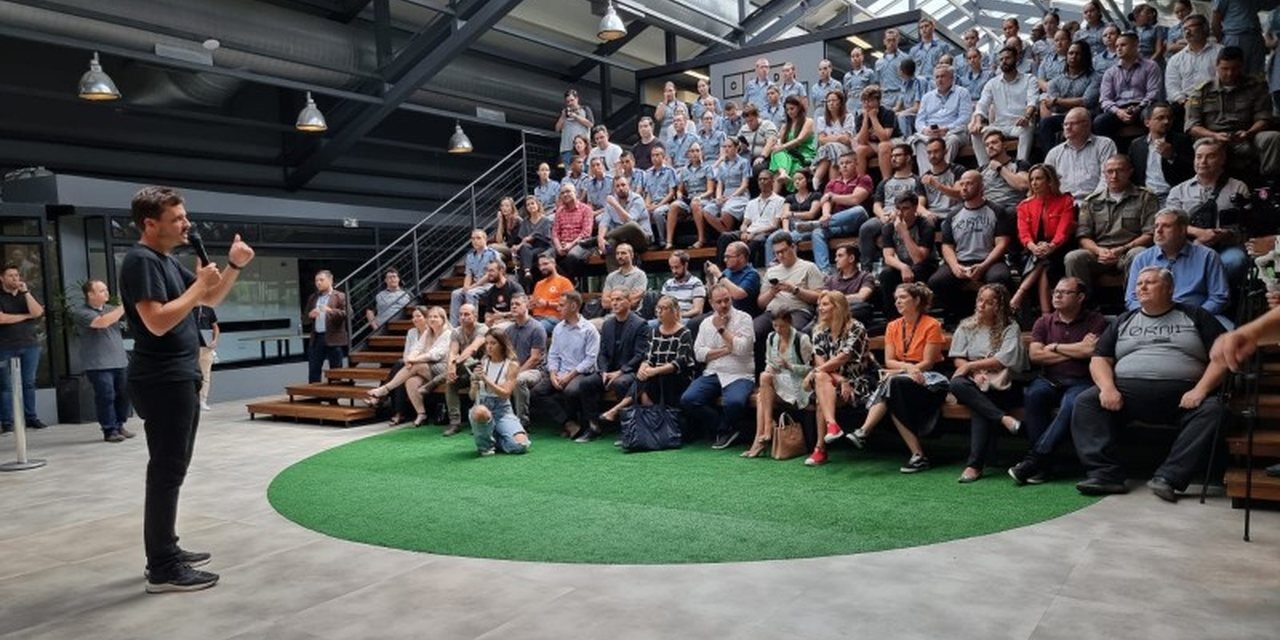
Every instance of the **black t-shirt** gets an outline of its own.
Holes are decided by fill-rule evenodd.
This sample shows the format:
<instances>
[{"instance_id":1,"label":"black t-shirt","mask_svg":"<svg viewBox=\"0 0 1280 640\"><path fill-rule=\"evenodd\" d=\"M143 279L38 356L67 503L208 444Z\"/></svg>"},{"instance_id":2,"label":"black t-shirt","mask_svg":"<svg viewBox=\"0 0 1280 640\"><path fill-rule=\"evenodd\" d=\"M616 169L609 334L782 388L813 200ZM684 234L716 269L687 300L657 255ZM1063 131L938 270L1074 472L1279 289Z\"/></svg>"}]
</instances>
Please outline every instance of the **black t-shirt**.
<instances>
[{"instance_id":1,"label":"black t-shirt","mask_svg":"<svg viewBox=\"0 0 1280 640\"><path fill-rule=\"evenodd\" d=\"M176 382L202 379L198 364L199 332L194 311L164 335L156 336L148 330L137 311L136 305L141 301L169 302L182 296L195 280L195 275L172 256L162 254L141 244L135 244L126 254L120 270L120 292L126 315L135 337L133 355L127 372L130 382Z\"/></svg>"},{"instance_id":2,"label":"black t-shirt","mask_svg":"<svg viewBox=\"0 0 1280 640\"><path fill-rule=\"evenodd\" d=\"M480 297L481 311L481 321L490 311L502 313L510 312L512 297L519 293L523 293L523 289L516 283L508 278L505 285L494 284Z\"/></svg>"},{"instance_id":3,"label":"black t-shirt","mask_svg":"<svg viewBox=\"0 0 1280 640\"><path fill-rule=\"evenodd\" d=\"M929 253L921 264L936 262L937 258L934 248L936 231L933 223L923 216L917 217L909 232L916 245L926 249ZM910 266L915 266L915 262L902 239L898 234L895 226L886 224L881 233L881 246L893 248L898 259Z\"/></svg>"},{"instance_id":4,"label":"black t-shirt","mask_svg":"<svg viewBox=\"0 0 1280 640\"><path fill-rule=\"evenodd\" d=\"M19 349L38 345L37 328L38 319L29 319L17 323L0 325L0 348L7 349ZM24 293L11 294L0 287L0 312L11 314L29 314L29 307Z\"/></svg>"},{"instance_id":5,"label":"black t-shirt","mask_svg":"<svg viewBox=\"0 0 1280 640\"><path fill-rule=\"evenodd\" d=\"M209 332L209 340L212 336L213 326L218 323L218 319L215 309L212 307L201 305L195 308L195 313L197 320L197 326L200 333L200 346L204 347L209 345L205 332Z\"/></svg>"}]
</instances>

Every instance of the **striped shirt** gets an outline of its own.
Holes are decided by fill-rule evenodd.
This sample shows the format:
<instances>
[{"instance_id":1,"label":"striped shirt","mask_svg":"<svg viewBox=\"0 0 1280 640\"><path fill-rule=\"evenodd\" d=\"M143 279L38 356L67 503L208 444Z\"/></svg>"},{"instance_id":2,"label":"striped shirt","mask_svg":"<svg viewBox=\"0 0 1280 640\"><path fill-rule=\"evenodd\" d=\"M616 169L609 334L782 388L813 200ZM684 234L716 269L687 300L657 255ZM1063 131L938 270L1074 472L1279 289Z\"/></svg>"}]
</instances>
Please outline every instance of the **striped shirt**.
<instances>
[{"instance_id":1,"label":"striped shirt","mask_svg":"<svg viewBox=\"0 0 1280 640\"><path fill-rule=\"evenodd\" d=\"M700 279L690 273L686 273L686 278L682 282L673 277L666 280L662 286L661 295L668 295L675 299L682 314L688 312L693 306L695 298L707 298L706 288Z\"/></svg>"}]
</instances>

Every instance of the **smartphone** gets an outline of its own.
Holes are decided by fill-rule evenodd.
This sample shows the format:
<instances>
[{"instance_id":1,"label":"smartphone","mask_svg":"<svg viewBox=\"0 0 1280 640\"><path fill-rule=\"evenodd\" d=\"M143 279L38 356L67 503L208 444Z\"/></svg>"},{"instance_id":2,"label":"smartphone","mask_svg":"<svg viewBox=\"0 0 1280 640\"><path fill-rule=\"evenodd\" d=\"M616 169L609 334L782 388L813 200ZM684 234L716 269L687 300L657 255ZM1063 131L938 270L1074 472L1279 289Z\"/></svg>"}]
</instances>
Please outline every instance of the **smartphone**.
<instances>
[{"instance_id":1,"label":"smartphone","mask_svg":"<svg viewBox=\"0 0 1280 640\"><path fill-rule=\"evenodd\" d=\"M772 285L776 285L780 283L779 279L775 278L771 278L770 277L769 282Z\"/></svg>"}]
</instances>

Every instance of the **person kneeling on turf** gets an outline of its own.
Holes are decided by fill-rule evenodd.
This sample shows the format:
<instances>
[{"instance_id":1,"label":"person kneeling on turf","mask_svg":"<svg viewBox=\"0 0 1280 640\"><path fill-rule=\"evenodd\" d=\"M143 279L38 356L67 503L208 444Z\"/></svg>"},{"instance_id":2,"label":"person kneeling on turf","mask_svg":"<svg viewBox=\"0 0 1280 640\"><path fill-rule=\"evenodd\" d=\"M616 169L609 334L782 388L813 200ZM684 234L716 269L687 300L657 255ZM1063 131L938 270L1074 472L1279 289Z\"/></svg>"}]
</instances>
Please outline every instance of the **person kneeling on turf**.
<instances>
[{"instance_id":1,"label":"person kneeling on turf","mask_svg":"<svg viewBox=\"0 0 1280 640\"><path fill-rule=\"evenodd\" d=\"M514 357L514 352L505 331L493 330L485 336L485 356L471 372L471 394L476 403L470 413L470 423L477 450L482 457L495 454L495 445L507 453L520 454L528 452L531 442L511 404L510 399L515 387L519 366Z\"/></svg>"}]
</instances>

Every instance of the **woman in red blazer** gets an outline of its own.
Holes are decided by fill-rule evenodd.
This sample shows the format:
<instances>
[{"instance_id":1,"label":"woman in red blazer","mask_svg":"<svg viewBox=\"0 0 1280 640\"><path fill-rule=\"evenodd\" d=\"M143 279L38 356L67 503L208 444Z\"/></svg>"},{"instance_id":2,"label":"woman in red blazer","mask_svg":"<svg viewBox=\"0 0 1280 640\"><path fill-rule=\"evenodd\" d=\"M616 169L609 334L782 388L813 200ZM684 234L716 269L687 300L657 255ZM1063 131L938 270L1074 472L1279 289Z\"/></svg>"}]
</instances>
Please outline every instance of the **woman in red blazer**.
<instances>
[{"instance_id":1,"label":"woman in red blazer","mask_svg":"<svg viewBox=\"0 0 1280 640\"><path fill-rule=\"evenodd\" d=\"M1064 248L1074 237L1076 225L1076 215L1073 196L1060 192L1060 179L1053 166L1038 163L1029 170L1030 196L1017 206L1017 223L1020 242L1026 253L1027 261L1021 284L1009 303L1016 310L1021 309L1023 300L1033 288L1037 286L1041 313L1047 313L1052 309L1050 298L1051 277L1062 272Z\"/></svg>"}]
</instances>

